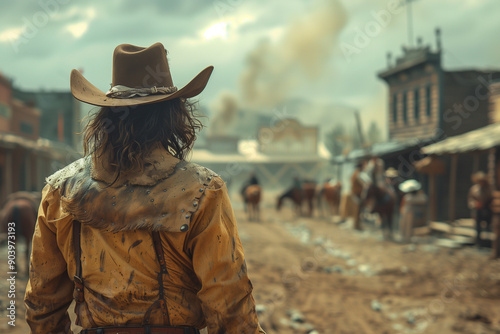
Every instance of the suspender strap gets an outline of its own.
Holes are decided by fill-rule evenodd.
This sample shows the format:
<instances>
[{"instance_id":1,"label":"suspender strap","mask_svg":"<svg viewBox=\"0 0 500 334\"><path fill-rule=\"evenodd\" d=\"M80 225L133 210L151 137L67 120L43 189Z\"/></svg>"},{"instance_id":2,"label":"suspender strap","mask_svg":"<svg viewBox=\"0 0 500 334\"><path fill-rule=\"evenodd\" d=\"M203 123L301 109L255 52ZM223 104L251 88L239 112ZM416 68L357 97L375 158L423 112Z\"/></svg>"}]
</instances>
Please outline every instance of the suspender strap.
<instances>
[{"instance_id":1,"label":"suspender strap","mask_svg":"<svg viewBox=\"0 0 500 334\"><path fill-rule=\"evenodd\" d=\"M76 272L74 278L74 283L75 285L73 297L74 297L76 303L82 303L84 300L84 289L82 276L81 253L81 235L80 237L81 231L81 223L78 221L74 221L73 226L73 234L74 252L76 267Z\"/></svg>"},{"instance_id":2,"label":"suspender strap","mask_svg":"<svg viewBox=\"0 0 500 334\"><path fill-rule=\"evenodd\" d=\"M82 276L81 251L81 223L78 221L73 221L73 238L74 252L76 268L76 272L74 278L74 288L73 297L76 303L75 308L75 313L77 317L76 322L77 325L81 325L81 322L79 318L79 310L83 303L83 305L89 321L93 327L97 327L94 321L87 304L84 299L84 284Z\"/></svg>"},{"instance_id":3,"label":"suspender strap","mask_svg":"<svg viewBox=\"0 0 500 334\"><path fill-rule=\"evenodd\" d=\"M159 299L164 299L163 275L168 273L166 266L163 249L161 243L161 239L158 231L154 231L153 233L152 231L152 237L155 250L158 261L160 265L160 273L158 274L159 292Z\"/></svg>"},{"instance_id":4,"label":"suspender strap","mask_svg":"<svg viewBox=\"0 0 500 334\"><path fill-rule=\"evenodd\" d=\"M160 235L158 231L152 231L152 239L157 259L159 263L160 267L160 271L158 274L157 278L159 286L159 299L153 303L147 311L143 319L143 325L148 324L150 321L151 314L154 308L160 308L162 312L163 316L164 324L170 324L170 321L166 301L163 282L163 275L168 274L162 245Z\"/></svg>"}]
</instances>

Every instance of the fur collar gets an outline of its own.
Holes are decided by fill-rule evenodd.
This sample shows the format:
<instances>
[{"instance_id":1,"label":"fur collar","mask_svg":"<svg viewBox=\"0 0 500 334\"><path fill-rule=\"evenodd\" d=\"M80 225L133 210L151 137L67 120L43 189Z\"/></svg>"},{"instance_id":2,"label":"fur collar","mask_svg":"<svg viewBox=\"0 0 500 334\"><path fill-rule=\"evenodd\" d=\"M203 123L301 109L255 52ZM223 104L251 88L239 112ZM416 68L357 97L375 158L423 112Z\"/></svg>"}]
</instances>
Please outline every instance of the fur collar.
<instances>
[{"instance_id":1,"label":"fur collar","mask_svg":"<svg viewBox=\"0 0 500 334\"><path fill-rule=\"evenodd\" d=\"M78 160L47 178L47 182L61 194L61 205L64 211L68 213L76 220L91 227L112 232L139 229L154 230L176 232L184 232L189 229L192 215L199 209L201 201L207 190L220 187L220 179L210 170L196 164L178 160L168 154L157 152L158 154L151 155L150 164L142 173L138 173L121 178L113 186L109 186L114 179L103 163L94 165L95 160L89 156Z\"/></svg>"},{"instance_id":2,"label":"fur collar","mask_svg":"<svg viewBox=\"0 0 500 334\"><path fill-rule=\"evenodd\" d=\"M121 175L115 182L116 174L113 168L105 156L100 156L97 158L93 155L91 170L91 177L95 180L103 182L114 187L119 187L125 184L135 185L150 186L157 184L161 180L166 178L174 172L176 166L180 161L163 148L156 148L145 159L144 170Z\"/></svg>"}]
</instances>

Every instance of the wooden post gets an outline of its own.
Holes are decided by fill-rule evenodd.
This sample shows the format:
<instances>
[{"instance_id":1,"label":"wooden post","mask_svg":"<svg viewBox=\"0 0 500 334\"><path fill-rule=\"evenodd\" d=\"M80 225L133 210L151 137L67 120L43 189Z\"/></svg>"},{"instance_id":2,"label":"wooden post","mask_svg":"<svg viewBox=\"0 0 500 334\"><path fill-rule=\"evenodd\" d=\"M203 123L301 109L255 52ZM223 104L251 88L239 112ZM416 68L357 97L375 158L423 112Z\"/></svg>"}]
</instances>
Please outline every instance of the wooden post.
<instances>
[{"instance_id":1,"label":"wooden post","mask_svg":"<svg viewBox=\"0 0 500 334\"><path fill-rule=\"evenodd\" d=\"M13 168L13 157L12 148L8 147L5 151L5 161L3 174L4 178L4 196L3 200L13 192L13 172L12 174Z\"/></svg>"},{"instance_id":2,"label":"wooden post","mask_svg":"<svg viewBox=\"0 0 500 334\"><path fill-rule=\"evenodd\" d=\"M492 187L495 187L496 183L496 179L495 175L496 167L495 169L496 164L495 160L496 152L496 148L491 148L488 152L488 170L487 175L488 173L488 178Z\"/></svg>"},{"instance_id":3,"label":"wooden post","mask_svg":"<svg viewBox=\"0 0 500 334\"><path fill-rule=\"evenodd\" d=\"M27 149L24 154L25 174L23 177L25 178L25 189L21 189L27 191L31 191L32 189L32 170L33 166L32 165L31 152Z\"/></svg>"},{"instance_id":4,"label":"wooden post","mask_svg":"<svg viewBox=\"0 0 500 334\"><path fill-rule=\"evenodd\" d=\"M457 168L458 156L457 154L453 154L451 158L450 182L449 195L449 221L452 222L455 220L456 188Z\"/></svg>"},{"instance_id":5,"label":"wooden post","mask_svg":"<svg viewBox=\"0 0 500 334\"><path fill-rule=\"evenodd\" d=\"M436 200L437 202L436 189L436 174L430 174L429 177L429 189L430 209L430 220L432 221L436 221L437 219L437 205Z\"/></svg>"},{"instance_id":6,"label":"wooden post","mask_svg":"<svg viewBox=\"0 0 500 334\"><path fill-rule=\"evenodd\" d=\"M496 183L496 172L497 168L496 153L496 147L489 149L488 162L488 173L493 191L494 196L492 206L493 215L492 218L492 230L494 234L494 238L492 242L492 251L491 258L494 259L500 258L500 210L498 206L498 202L500 198L500 193L497 188Z\"/></svg>"},{"instance_id":7,"label":"wooden post","mask_svg":"<svg viewBox=\"0 0 500 334\"><path fill-rule=\"evenodd\" d=\"M44 166L45 162L40 151L36 154L35 161L36 168L35 172L36 174L35 178L36 188L37 191L41 191L43 189L44 185Z\"/></svg>"},{"instance_id":8,"label":"wooden post","mask_svg":"<svg viewBox=\"0 0 500 334\"><path fill-rule=\"evenodd\" d=\"M474 154L473 152L473 171L472 169L473 173L480 171L479 170L479 153L475 152Z\"/></svg>"}]
</instances>

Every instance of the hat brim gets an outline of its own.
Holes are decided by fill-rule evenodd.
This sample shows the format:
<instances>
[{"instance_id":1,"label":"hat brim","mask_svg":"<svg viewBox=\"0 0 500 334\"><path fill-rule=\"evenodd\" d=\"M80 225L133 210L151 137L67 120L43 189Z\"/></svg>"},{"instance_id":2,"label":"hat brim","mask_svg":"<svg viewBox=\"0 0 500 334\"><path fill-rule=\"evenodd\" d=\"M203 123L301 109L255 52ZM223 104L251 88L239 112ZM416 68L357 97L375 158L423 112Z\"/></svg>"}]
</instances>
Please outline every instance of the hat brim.
<instances>
[{"instance_id":1,"label":"hat brim","mask_svg":"<svg viewBox=\"0 0 500 334\"><path fill-rule=\"evenodd\" d=\"M395 178L399 176L398 172L396 171L387 171L384 173L385 177L391 178Z\"/></svg>"},{"instance_id":2,"label":"hat brim","mask_svg":"<svg viewBox=\"0 0 500 334\"><path fill-rule=\"evenodd\" d=\"M488 175L482 173L480 174L474 174L472 177L472 181L475 182L485 181L489 181L489 179Z\"/></svg>"},{"instance_id":3,"label":"hat brim","mask_svg":"<svg viewBox=\"0 0 500 334\"><path fill-rule=\"evenodd\" d=\"M409 183L406 181L399 185L399 189L403 192L407 193L408 192L417 191L421 189L421 185L418 183Z\"/></svg>"},{"instance_id":4,"label":"hat brim","mask_svg":"<svg viewBox=\"0 0 500 334\"><path fill-rule=\"evenodd\" d=\"M154 103L179 98L191 98L201 93L206 86L213 70L213 66L209 66L203 70L197 75L187 84L182 88L171 94L163 94L151 95L143 97L124 98L110 98L92 84L77 70L73 69L71 73L70 80L71 91L74 97L78 100L96 106L110 107L131 106Z\"/></svg>"}]
</instances>

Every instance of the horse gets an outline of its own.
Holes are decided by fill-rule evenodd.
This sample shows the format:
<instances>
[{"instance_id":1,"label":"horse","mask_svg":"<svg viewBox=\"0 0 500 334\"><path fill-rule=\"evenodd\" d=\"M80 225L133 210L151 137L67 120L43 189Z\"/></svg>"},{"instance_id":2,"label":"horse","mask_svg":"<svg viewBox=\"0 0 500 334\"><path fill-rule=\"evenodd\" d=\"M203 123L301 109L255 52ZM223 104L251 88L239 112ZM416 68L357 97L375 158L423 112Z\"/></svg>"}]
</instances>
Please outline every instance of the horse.
<instances>
[{"instance_id":1,"label":"horse","mask_svg":"<svg viewBox=\"0 0 500 334\"><path fill-rule=\"evenodd\" d=\"M14 239L10 237L13 234L8 234L7 240L9 245L13 242L17 245L20 238L24 238L26 245L25 253L26 273L29 273L29 263L31 243L37 218L38 209L41 199L41 194L22 191L11 194L8 196L0 212L0 227L2 233L10 233L12 227L14 227L15 235ZM19 264L16 255L16 265ZM16 254L18 254L17 249L16 250Z\"/></svg>"},{"instance_id":2,"label":"horse","mask_svg":"<svg viewBox=\"0 0 500 334\"><path fill-rule=\"evenodd\" d=\"M261 187L258 185L249 185L245 190L245 201L248 208L248 220L251 221L253 220L260 221L260 210L259 205L261 198Z\"/></svg>"},{"instance_id":3,"label":"horse","mask_svg":"<svg viewBox=\"0 0 500 334\"><path fill-rule=\"evenodd\" d=\"M318 196L317 198L318 206L318 210L324 211L323 204L322 206L323 201L326 202L328 209L330 215L338 214L341 196L342 184L339 182L334 183L330 180L328 180L320 186L317 192Z\"/></svg>"},{"instance_id":4,"label":"horse","mask_svg":"<svg viewBox=\"0 0 500 334\"><path fill-rule=\"evenodd\" d=\"M308 216L312 218L313 210L313 201L315 196L316 190L316 184L311 181L306 181L301 184L300 189L297 185L292 187L281 195L278 198L276 209L280 212L282 205L285 198L289 198L293 203L296 211L299 216L302 215L302 204L305 202L308 206Z\"/></svg>"},{"instance_id":5,"label":"horse","mask_svg":"<svg viewBox=\"0 0 500 334\"><path fill-rule=\"evenodd\" d=\"M370 213L374 213L378 214L381 220L384 239L388 240L392 240L393 236L393 214L397 198L395 190L389 185L383 185L372 182L367 185L365 197L362 202L362 208L367 209Z\"/></svg>"},{"instance_id":6,"label":"horse","mask_svg":"<svg viewBox=\"0 0 500 334\"><path fill-rule=\"evenodd\" d=\"M281 195L278 198L276 208L277 211L280 211L283 204L284 199L288 198L289 199L293 202L294 207L298 215L302 215L301 214L302 196L301 191L299 188L294 186L286 191Z\"/></svg>"},{"instance_id":7,"label":"horse","mask_svg":"<svg viewBox=\"0 0 500 334\"><path fill-rule=\"evenodd\" d=\"M314 210L313 202L315 197L316 191L316 183L311 181L307 181L302 184L302 188L303 200L307 203L308 211L308 217L312 217L313 215L313 208Z\"/></svg>"}]
</instances>

